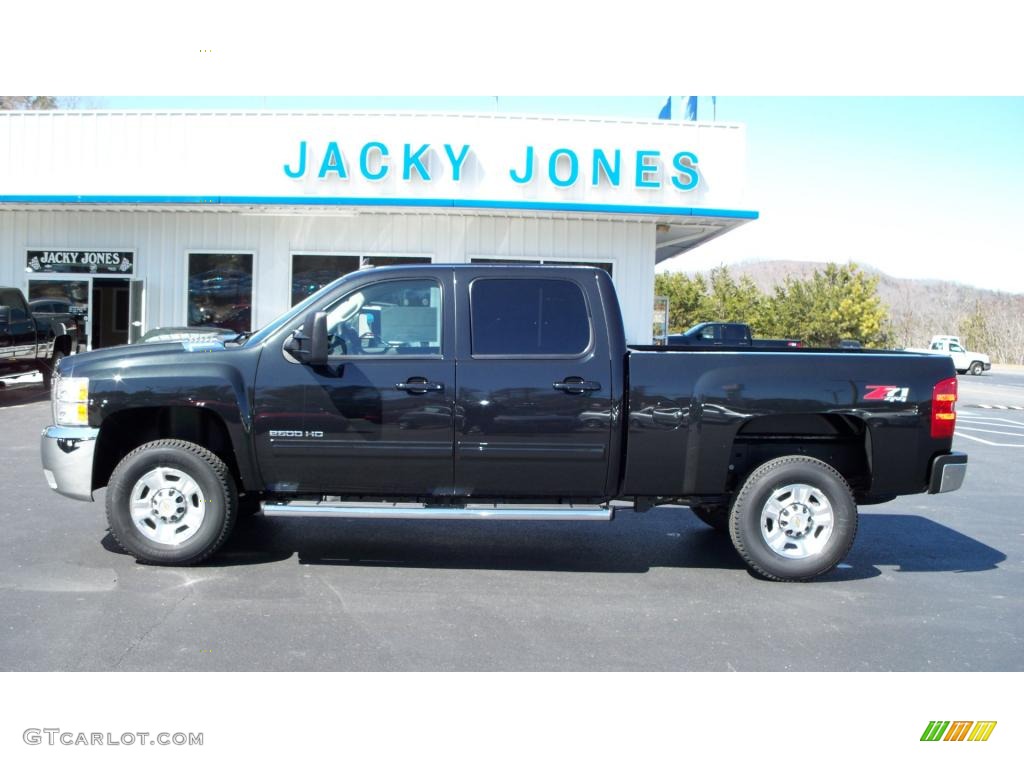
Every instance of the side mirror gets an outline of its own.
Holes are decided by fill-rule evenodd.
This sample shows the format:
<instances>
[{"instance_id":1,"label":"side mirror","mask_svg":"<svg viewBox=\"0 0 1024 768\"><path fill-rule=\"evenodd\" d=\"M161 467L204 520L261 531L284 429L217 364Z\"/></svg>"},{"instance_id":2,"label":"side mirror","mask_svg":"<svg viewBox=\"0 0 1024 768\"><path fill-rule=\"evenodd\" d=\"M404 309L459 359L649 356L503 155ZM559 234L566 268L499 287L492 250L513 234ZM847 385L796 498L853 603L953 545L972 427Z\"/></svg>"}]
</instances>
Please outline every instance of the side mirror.
<instances>
[{"instance_id":1,"label":"side mirror","mask_svg":"<svg viewBox=\"0 0 1024 768\"><path fill-rule=\"evenodd\" d=\"M295 332L285 345L286 350L303 364L312 365L326 365L328 354L327 313L313 310L306 316L302 330Z\"/></svg>"}]
</instances>

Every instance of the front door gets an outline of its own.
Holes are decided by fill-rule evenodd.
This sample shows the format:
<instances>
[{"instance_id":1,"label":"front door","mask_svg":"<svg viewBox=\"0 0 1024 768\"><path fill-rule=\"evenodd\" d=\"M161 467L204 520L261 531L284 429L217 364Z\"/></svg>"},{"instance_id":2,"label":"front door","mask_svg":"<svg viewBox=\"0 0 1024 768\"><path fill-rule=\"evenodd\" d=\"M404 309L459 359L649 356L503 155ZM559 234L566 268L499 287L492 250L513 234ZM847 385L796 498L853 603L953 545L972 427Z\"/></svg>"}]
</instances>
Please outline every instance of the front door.
<instances>
[{"instance_id":1,"label":"front door","mask_svg":"<svg viewBox=\"0 0 1024 768\"><path fill-rule=\"evenodd\" d=\"M321 308L328 313L329 359L324 367L300 364L282 350L283 337L264 350L257 375L255 428L260 465L267 490L293 493L306 491L370 497L448 495L452 490L453 400L455 391L451 310L451 270L430 269L422 277L374 280L372 272L362 273L325 300Z\"/></svg>"},{"instance_id":2,"label":"front door","mask_svg":"<svg viewBox=\"0 0 1024 768\"><path fill-rule=\"evenodd\" d=\"M0 337L0 358L7 360L34 360L36 356L36 325L20 292L13 289L0 290L0 307L5 307L7 337Z\"/></svg>"}]
</instances>

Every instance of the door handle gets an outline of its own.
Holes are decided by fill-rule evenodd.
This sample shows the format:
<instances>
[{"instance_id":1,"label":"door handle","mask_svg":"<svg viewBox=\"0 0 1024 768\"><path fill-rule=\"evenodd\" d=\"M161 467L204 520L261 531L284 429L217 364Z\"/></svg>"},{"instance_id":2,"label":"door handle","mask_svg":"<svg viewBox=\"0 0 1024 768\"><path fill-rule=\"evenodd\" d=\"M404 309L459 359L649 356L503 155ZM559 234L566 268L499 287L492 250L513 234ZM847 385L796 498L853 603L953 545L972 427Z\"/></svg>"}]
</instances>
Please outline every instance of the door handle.
<instances>
[{"instance_id":1,"label":"door handle","mask_svg":"<svg viewBox=\"0 0 1024 768\"><path fill-rule=\"evenodd\" d=\"M440 392L444 390L444 383L436 382L432 382L423 377L412 377L405 382L395 383L395 389L408 392L414 394L423 394L429 392Z\"/></svg>"},{"instance_id":2,"label":"door handle","mask_svg":"<svg viewBox=\"0 0 1024 768\"><path fill-rule=\"evenodd\" d=\"M597 391L601 389L601 384L598 382L584 380L578 377L567 377L564 381L552 383L553 388L557 390L572 394L579 394L584 392Z\"/></svg>"}]
</instances>

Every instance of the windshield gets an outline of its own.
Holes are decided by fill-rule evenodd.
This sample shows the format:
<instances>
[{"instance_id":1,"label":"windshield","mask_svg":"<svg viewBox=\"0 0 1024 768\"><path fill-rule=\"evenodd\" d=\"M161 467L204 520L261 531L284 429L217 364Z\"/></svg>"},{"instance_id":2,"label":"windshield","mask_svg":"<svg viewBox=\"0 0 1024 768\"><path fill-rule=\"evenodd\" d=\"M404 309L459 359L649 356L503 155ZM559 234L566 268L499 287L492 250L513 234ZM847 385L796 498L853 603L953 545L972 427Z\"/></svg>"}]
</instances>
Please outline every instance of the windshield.
<instances>
[{"instance_id":1,"label":"windshield","mask_svg":"<svg viewBox=\"0 0 1024 768\"><path fill-rule=\"evenodd\" d=\"M257 345L262 343L284 326L291 323L295 319L301 317L320 302L327 293L331 291L349 275L339 278L325 286L299 303L267 325L257 331L246 339L242 340L243 345Z\"/></svg>"}]
</instances>

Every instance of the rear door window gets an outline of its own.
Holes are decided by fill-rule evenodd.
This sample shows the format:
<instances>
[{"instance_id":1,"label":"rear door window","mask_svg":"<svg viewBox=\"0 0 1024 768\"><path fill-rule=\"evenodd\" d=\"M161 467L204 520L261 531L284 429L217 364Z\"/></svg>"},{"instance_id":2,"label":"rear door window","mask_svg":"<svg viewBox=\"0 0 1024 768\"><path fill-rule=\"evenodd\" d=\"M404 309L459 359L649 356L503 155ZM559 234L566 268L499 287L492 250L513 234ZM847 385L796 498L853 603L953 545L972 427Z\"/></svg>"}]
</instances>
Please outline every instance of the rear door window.
<instances>
[{"instance_id":1,"label":"rear door window","mask_svg":"<svg viewBox=\"0 0 1024 768\"><path fill-rule=\"evenodd\" d=\"M574 282L562 279L523 279L479 278L471 286L472 350L473 356L577 356L583 354L591 345L591 326L588 308L582 289Z\"/></svg>"},{"instance_id":2,"label":"rear door window","mask_svg":"<svg viewBox=\"0 0 1024 768\"><path fill-rule=\"evenodd\" d=\"M737 325L727 325L723 327L723 341L728 344L733 344L744 341L746 337L745 329L741 326Z\"/></svg>"}]
</instances>

